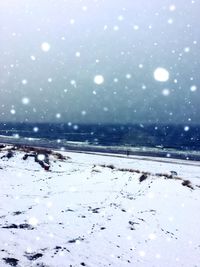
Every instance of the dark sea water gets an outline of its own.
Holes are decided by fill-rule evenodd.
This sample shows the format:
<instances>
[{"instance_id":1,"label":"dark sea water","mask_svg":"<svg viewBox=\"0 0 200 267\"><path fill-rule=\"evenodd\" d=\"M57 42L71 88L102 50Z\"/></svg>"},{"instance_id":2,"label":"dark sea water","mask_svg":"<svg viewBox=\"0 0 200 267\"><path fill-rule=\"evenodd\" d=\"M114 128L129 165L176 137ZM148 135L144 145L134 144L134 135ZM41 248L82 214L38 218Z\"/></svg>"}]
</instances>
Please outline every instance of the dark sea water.
<instances>
[{"instance_id":1,"label":"dark sea water","mask_svg":"<svg viewBox=\"0 0 200 267\"><path fill-rule=\"evenodd\" d=\"M45 144L45 146L55 147L64 146L75 143L79 144L79 150L83 144L83 146L88 145L92 145L96 147L100 146L111 147L121 147L142 149L144 152L144 148L153 152L156 147L160 152L165 151L172 149L180 151L184 151L188 155L189 151L193 151L200 152L200 125L191 125L187 127L183 125L147 124L127 125L111 125L92 124L88 125L86 124L82 125L54 124L44 123L40 124L26 123L0 123L0 141L8 140L12 140L12 143L17 143L22 139L25 143L31 140L33 145L37 145Z\"/></svg>"}]
</instances>

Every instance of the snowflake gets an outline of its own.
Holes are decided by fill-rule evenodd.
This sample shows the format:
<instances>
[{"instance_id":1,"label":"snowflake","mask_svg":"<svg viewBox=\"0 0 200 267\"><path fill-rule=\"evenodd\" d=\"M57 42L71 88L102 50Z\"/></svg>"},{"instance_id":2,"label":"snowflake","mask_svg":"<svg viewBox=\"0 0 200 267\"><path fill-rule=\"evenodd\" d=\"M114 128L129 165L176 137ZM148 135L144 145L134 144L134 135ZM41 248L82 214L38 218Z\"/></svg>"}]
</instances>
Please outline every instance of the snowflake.
<instances>
[{"instance_id":1,"label":"snowflake","mask_svg":"<svg viewBox=\"0 0 200 267\"><path fill-rule=\"evenodd\" d=\"M45 159L45 155L43 154L39 154L38 153L37 158L39 161L43 161Z\"/></svg>"},{"instance_id":2,"label":"snowflake","mask_svg":"<svg viewBox=\"0 0 200 267\"><path fill-rule=\"evenodd\" d=\"M74 19L70 19L70 23L72 26L75 22L75 20Z\"/></svg>"},{"instance_id":3,"label":"snowflake","mask_svg":"<svg viewBox=\"0 0 200 267\"><path fill-rule=\"evenodd\" d=\"M190 130L190 127L189 126L185 126L184 128L184 132L185 130L186 132Z\"/></svg>"},{"instance_id":4,"label":"snowflake","mask_svg":"<svg viewBox=\"0 0 200 267\"><path fill-rule=\"evenodd\" d=\"M118 31L119 30L119 26L115 25L113 28L114 31Z\"/></svg>"},{"instance_id":5,"label":"snowflake","mask_svg":"<svg viewBox=\"0 0 200 267\"><path fill-rule=\"evenodd\" d=\"M48 52L50 49L50 44L46 42L44 42L41 44L41 48L43 52Z\"/></svg>"},{"instance_id":6,"label":"snowflake","mask_svg":"<svg viewBox=\"0 0 200 267\"><path fill-rule=\"evenodd\" d=\"M16 114L16 113L15 109L11 109L10 112L12 115Z\"/></svg>"},{"instance_id":7,"label":"snowflake","mask_svg":"<svg viewBox=\"0 0 200 267\"><path fill-rule=\"evenodd\" d=\"M61 114L59 113L57 113L56 116L57 119L60 119L61 118Z\"/></svg>"},{"instance_id":8,"label":"snowflake","mask_svg":"<svg viewBox=\"0 0 200 267\"><path fill-rule=\"evenodd\" d=\"M138 25L134 25L133 28L135 31L139 30L139 26Z\"/></svg>"},{"instance_id":9,"label":"snowflake","mask_svg":"<svg viewBox=\"0 0 200 267\"><path fill-rule=\"evenodd\" d=\"M73 128L74 130L78 130L79 126L78 125L74 125Z\"/></svg>"},{"instance_id":10,"label":"snowflake","mask_svg":"<svg viewBox=\"0 0 200 267\"><path fill-rule=\"evenodd\" d=\"M192 92L195 92L197 90L197 86L196 85L192 85L190 88L191 93Z\"/></svg>"},{"instance_id":11,"label":"snowflake","mask_svg":"<svg viewBox=\"0 0 200 267\"><path fill-rule=\"evenodd\" d=\"M104 25L104 29L103 27L104 31L108 29L108 26L106 25Z\"/></svg>"},{"instance_id":12,"label":"snowflake","mask_svg":"<svg viewBox=\"0 0 200 267\"><path fill-rule=\"evenodd\" d=\"M125 18L121 15L119 15L118 18L119 21L123 21L124 19Z\"/></svg>"},{"instance_id":13,"label":"snowflake","mask_svg":"<svg viewBox=\"0 0 200 267\"><path fill-rule=\"evenodd\" d=\"M104 77L101 75L96 75L94 78L94 83L98 85L100 85L104 83Z\"/></svg>"},{"instance_id":14,"label":"snowflake","mask_svg":"<svg viewBox=\"0 0 200 267\"><path fill-rule=\"evenodd\" d=\"M88 113L84 110L82 112L81 110L81 115L84 116Z\"/></svg>"},{"instance_id":15,"label":"snowflake","mask_svg":"<svg viewBox=\"0 0 200 267\"><path fill-rule=\"evenodd\" d=\"M34 132L38 132L39 130L39 128L38 127L34 127L33 130Z\"/></svg>"},{"instance_id":16,"label":"snowflake","mask_svg":"<svg viewBox=\"0 0 200 267\"><path fill-rule=\"evenodd\" d=\"M82 244L81 243L81 241L80 240L76 240L75 244L76 243L78 245Z\"/></svg>"},{"instance_id":17,"label":"snowflake","mask_svg":"<svg viewBox=\"0 0 200 267\"><path fill-rule=\"evenodd\" d=\"M55 234L51 233L48 235L52 238L55 236L53 235Z\"/></svg>"},{"instance_id":18,"label":"snowflake","mask_svg":"<svg viewBox=\"0 0 200 267\"><path fill-rule=\"evenodd\" d=\"M132 75L128 73L127 75L126 73L126 79L131 79Z\"/></svg>"},{"instance_id":19,"label":"snowflake","mask_svg":"<svg viewBox=\"0 0 200 267\"><path fill-rule=\"evenodd\" d=\"M35 61L36 59L36 57L32 55L30 57L32 61Z\"/></svg>"},{"instance_id":20,"label":"snowflake","mask_svg":"<svg viewBox=\"0 0 200 267\"><path fill-rule=\"evenodd\" d=\"M185 47L184 50L185 53L189 53L190 51L190 47Z\"/></svg>"},{"instance_id":21,"label":"snowflake","mask_svg":"<svg viewBox=\"0 0 200 267\"><path fill-rule=\"evenodd\" d=\"M161 258L161 255L157 253L155 256L158 260L159 259Z\"/></svg>"},{"instance_id":22,"label":"snowflake","mask_svg":"<svg viewBox=\"0 0 200 267\"><path fill-rule=\"evenodd\" d=\"M29 82L25 79L23 79L22 82L23 85L25 85Z\"/></svg>"},{"instance_id":23,"label":"snowflake","mask_svg":"<svg viewBox=\"0 0 200 267\"><path fill-rule=\"evenodd\" d=\"M88 9L88 7L87 6L83 6L82 9L83 11L87 11Z\"/></svg>"},{"instance_id":24,"label":"snowflake","mask_svg":"<svg viewBox=\"0 0 200 267\"><path fill-rule=\"evenodd\" d=\"M30 99L28 97L24 97L22 98L22 102L24 105L28 105L30 103Z\"/></svg>"},{"instance_id":25,"label":"snowflake","mask_svg":"<svg viewBox=\"0 0 200 267\"><path fill-rule=\"evenodd\" d=\"M170 94L170 90L168 89L163 89L162 93L164 97L165 96L169 96Z\"/></svg>"},{"instance_id":26,"label":"snowflake","mask_svg":"<svg viewBox=\"0 0 200 267\"><path fill-rule=\"evenodd\" d=\"M33 217L31 217L30 219L29 217L28 223L33 226L37 226L38 222L37 218Z\"/></svg>"},{"instance_id":27,"label":"snowflake","mask_svg":"<svg viewBox=\"0 0 200 267\"><path fill-rule=\"evenodd\" d=\"M166 68L159 67L155 69L154 74L154 79L157 81L161 82L165 82L169 80L169 74L168 70L164 69Z\"/></svg>"},{"instance_id":28,"label":"snowflake","mask_svg":"<svg viewBox=\"0 0 200 267\"><path fill-rule=\"evenodd\" d=\"M75 80L71 80L70 83L75 89L77 86L76 81Z\"/></svg>"},{"instance_id":29,"label":"snowflake","mask_svg":"<svg viewBox=\"0 0 200 267\"><path fill-rule=\"evenodd\" d=\"M75 55L76 57L80 57L81 53L80 55L80 52L76 52Z\"/></svg>"},{"instance_id":30,"label":"snowflake","mask_svg":"<svg viewBox=\"0 0 200 267\"><path fill-rule=\"evenodd\" d=\"M172 4L172 5L169 6L169 10L173 12L174 11L176 10L176 6Z\"/></svg>"},{"instance_id":31,"label":"snowflake","mask_svg":"<svg viewBox=\"0 0 200 267\"><path fill-rule=\"evenodd\" d=\"M32 250L29 246L26 250L27 253L32 253Z\"/></svg>"},{"instance_id":32,"label":"snowflake","mask_svg":"<svg viewBox=\"0 0 200 267\"><path fill-rule=\"evenodd\" d=\"M167 24L173 24L173 19L171 18L169 18L167 22L169 23Z\"/></svg>"}]
</instances>

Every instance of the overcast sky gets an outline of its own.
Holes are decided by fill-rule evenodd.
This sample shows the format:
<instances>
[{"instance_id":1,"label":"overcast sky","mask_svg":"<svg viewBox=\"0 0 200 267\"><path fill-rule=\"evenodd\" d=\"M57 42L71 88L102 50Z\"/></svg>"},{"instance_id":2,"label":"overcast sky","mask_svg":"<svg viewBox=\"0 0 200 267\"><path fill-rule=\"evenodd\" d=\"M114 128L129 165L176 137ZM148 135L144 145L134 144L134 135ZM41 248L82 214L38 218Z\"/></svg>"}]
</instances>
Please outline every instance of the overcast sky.
<instances>
[{"instance_id":1,"label":"overcast sky","mask_svg":"<svg viewBox=\"0 0 200 267\"><path fill-rule=\"evenodd\" d=\"M0 1L0 121L60 122L87 123L130 123L141 122L200 123L200 22L199 18L200 10L200 0L194 0L137 0L14 0Z\"/></svg>"}]
</instances>

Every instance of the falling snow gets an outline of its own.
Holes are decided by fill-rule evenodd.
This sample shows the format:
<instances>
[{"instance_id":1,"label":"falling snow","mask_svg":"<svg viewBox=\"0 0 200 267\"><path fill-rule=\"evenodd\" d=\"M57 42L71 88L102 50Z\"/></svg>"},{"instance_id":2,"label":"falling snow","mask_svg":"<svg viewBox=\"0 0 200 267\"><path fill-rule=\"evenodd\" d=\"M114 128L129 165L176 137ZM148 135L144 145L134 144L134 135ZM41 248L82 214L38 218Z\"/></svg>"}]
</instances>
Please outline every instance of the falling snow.
<instances>
[{"instance_id":1,"label":"falling snow","mask_svg":"<svg viewBox=\"0 0 200 267\"><path fill-rule=\"evenodd\" d=\"M22 97L22 102L24 105L28 105L30 103L30 99L26 97L24 97L23 99Z\"/></svg>"},{"instance_id":2,"label":"falling snow","mask_svg":"<svg viewBox=\"0 0 200 267\"><path fill-rule=\"evenodd\" d=\"M196 85L192 85L190 88L191 92L195 92L197 90L197 86Z\"/></svg>"},{"instance_id":3,"label":"falling snow","mask_svg":"<svg viewBox=\"0 0 200 267\"><path fill-rule=\"evenodd\" d=\"M43 52L48 52L50 49L50 44L46 42L44 42L41 44L41 48Z\"/></svg>"},{"instance_id":4,"label":"falling snow","mask_svg":"<svg viewBox=\"0 0 200 267\"><path fill-rule=\"evenodd\" d=\"M170 90L168 89L163 89L162 94L165 96L169 96L170 94Z\"/></svg>"},{"instance_id":5,"label":"falling snow","mask_svg":"<svg viewBox=\"0 0 200 267\"><path fill-rule=\"evenodd\" d=\"M155 69L154 74L154 79L157 81L161 82L165 82L169 80L169 74L168 70L164 68L159 67Z\"/></svg>"},{"instance_id":6,"label":"falling snow","mask_svg":"<svg viewBox=\"0 0 200 267\"><path fill-rule=\"evenodd\" d=\"M10 112L13 116L16 112L15 109L11 109Z\"/></svg>"},{"instance_id":7,"label":"falling snow","mask_svg":"<svg viewBox=\"0 0 200 267\"><path fill-rule=\"evenodd\" d=\"M23 85L25 85L29 82L25 79L23 79L22 82Z\"/></svg>"},{"instance_id":8,"label":"falling snow","mask_svg":"<svg viewBox=\"0 0 200 267\"><path fill-rule=\"evenodd\" d=\"M94 83L98 85L100 85L104 83L104 77L101 75L96 75L94 78Z\"/></svg>"},{"instance_id":9,"label":"falling snow","mask_svg":"<svg viewBox=\"0 0 200 267\"><path fill-rule=\"evenodd\" d=\"M200 154L200 90L200 56L199 52L200 36L200 2L195 0L181 1L131 1L71 0L31 1L21 0L18 4L12 1L0 1L0 15L1 21L0 34L1 52L0 89L1 97L0 106L1 200L1 228L0 240L3 248L0 254L0 266L32 266L31 257L37 266L55 266L69 260L73 266L139 266L198 266L198 227L194 223L198 216L197 202L199 185L196 184ZM20 144L40 147L38 151L17 151ZM42 149L49 146L58 150L49 154ZM102 155L107 152L119 154L116 159ZM67 153L68 149L78 150L87 154ZM14 144L16 148L4 147L4 143ZM102 153L101 160L94 153ZM157 157L159 164L153 161L153 156ZM154 211L154 207L158 207L158 213ZM190 228L185 219L190 220ZM59 154L59 149L66 157ZM98 200L106 199L105 203Z\"/></svg>"}]
</instances>

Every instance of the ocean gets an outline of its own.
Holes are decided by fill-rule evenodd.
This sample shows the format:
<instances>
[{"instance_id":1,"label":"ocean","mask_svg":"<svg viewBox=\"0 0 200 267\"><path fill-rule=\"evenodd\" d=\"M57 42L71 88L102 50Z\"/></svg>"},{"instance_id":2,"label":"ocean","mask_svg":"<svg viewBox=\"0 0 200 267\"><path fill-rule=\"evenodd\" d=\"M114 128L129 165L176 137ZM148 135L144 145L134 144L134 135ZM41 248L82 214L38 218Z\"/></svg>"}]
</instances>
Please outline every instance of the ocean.
<instances>
[{"instance_id":1,"label":"ocean","mask_svg":"<svg viewBox=\"0 0 200 267\"><path fill-rule=\"evenodd\" d=\"M174 154L171 152L179 151L185 158L194 159L199 159L200 145L200 125L192 125L188 126L182 125L150 124L136 124L132 125L114 124L74 124L70 125L63 123L0 123L0 142L13 143L19 143L43 146L48 147L87 150L108 150L111 152L121 150L127 153L137 152L150 153L153 155L159 153L160 156L168 156ZM193 154L197 155L195 157L191 156Z\"/></svg>"}]
</instances>

